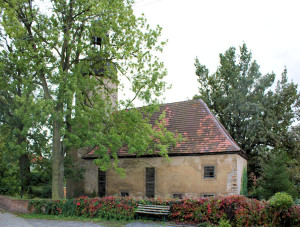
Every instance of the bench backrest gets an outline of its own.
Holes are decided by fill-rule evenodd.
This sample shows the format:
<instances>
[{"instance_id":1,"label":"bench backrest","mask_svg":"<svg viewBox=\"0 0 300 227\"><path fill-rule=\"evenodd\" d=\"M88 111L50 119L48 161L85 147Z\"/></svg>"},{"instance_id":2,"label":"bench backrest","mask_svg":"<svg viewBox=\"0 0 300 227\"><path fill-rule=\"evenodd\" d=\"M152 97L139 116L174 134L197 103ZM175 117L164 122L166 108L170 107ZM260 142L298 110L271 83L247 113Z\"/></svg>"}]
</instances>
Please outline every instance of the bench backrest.
<instances>
[{"instance_id":1,"label":"bench backrest","mask_svg":"<svg viewBox=\"0 0 300 227\"><path fill-rule=\"evenodd\" d=\"M138 207L136 212L140 213L161 214L166 214L166 215L170 213L170 206L156 205L148 205L138 204Z\"/></svg>"}]
</instances>

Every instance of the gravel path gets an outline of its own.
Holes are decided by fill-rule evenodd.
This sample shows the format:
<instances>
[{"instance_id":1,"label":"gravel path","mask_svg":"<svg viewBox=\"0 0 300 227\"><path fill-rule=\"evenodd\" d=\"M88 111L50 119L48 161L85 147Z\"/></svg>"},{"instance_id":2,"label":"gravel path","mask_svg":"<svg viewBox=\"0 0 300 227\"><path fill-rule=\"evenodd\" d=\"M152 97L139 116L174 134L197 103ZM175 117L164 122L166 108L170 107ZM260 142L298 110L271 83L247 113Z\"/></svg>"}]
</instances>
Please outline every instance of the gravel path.
<instances>
[{"instance_id":1,"label":"gravel path","mask_svg":"<svg viewBox=\"0 0 300 227\"><path fill-rule=\"evenodd\" d=\"M5 212L4 210L0 210L0 226L3 227L100 227L105 226L96 223L90 222L66 221L49 220L39 219L24 219L17 216L13 214ZM136 223L132 223L124 225L126 227L171 227L178 226L178 225L156 224L151 223L147 223L135 222Z\"/></svg>"},{"instance_id":2,"label":"gravel path","mask_svg":"<svg viewBox=\"0 0 300 227\"><path fill-rule=\"evenodd\" d=\"M19 226L20 227L33 227L33 226L23 219L18 217L15 215L8 213L0 213L0 226L3 227L15 227Z\"/></svg>"}]
</instances>

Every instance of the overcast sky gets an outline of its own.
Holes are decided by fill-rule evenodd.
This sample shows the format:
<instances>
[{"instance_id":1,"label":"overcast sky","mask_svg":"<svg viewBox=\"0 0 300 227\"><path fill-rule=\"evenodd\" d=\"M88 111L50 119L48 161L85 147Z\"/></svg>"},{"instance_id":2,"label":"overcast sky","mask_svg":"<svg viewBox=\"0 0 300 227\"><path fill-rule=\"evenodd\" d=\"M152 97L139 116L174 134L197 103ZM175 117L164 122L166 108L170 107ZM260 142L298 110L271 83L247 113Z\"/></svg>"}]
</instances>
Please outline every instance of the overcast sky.
<instances>
[{"instance_id":1,"label":"overcast sky","mask_svg":"<svg viewBox=\"0 0 300 227\"><path fill-rule=\"evenodd\" d=\"M134 8L136 15L145 14L149 24L154 26L158 24L163 28L163 33L162 37L169 40L160 60L164 61L168 72L167 82L172 83L172 89L165 93L165 102L183 101L193 97L198 91L198 86L194 63L197 56L202 64L206 65L211 73L215 72L219 62L219 53L223 53L231 46L239 47L244 41L252 52L253 59L257 60L263 74L274 71L279 77L286 65L289 79L300 85L300 0L287 0L283 1L271 0L254 0L248 1L236 0L137 0Z\"/></svg>"}]
</instances>

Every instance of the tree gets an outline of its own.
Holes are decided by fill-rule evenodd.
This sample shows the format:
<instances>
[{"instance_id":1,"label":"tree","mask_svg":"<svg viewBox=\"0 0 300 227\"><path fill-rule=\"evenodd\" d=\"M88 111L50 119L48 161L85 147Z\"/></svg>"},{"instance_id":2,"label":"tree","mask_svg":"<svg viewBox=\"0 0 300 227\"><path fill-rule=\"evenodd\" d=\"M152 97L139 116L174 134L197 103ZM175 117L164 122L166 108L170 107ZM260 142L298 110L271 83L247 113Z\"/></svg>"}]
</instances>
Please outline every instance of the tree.
<instances>
[{"instance_id":1,"label":"tree","mask_svg":"<svg viewBox=\"0 0 300 227\"><path fill-rule=\"evenodd\" d=\"M288 82L286 68L282 74L281 80L277 82L275 89L273 89L275 78L275 73L262 75L259 70L259 66L256 61L252 61L252 57L245 44L240 47L240 52L238 56L234 47L229 48L224 54L220 54L220 65L215 73L209 75L209 70L196 59L195 66L199 84L199 95L195 95L195 99L200 98L204 100L229 133L238 144L249 156L250 168L247 170L252 171L258 174L260 166L258 166L260 154L265 152L266 147L279 149L285 147L284 142L288 135L290 126L295 119L297 111L299 111L299 94L297 90L297 85L292 82Z\"/></svg>"},{"instance_id":2,"label":"tree","mask_svg":"<svg viewBox=\"0 0 300 227\"><path fill-rule=\"evenodd\" d=\"M30 176L30 159L33 154L36 156L41 156L47 149L47 137L44 130L42 130L42 122L46 122L43 119L42 114L31 111L31 115L26 116L26 112L33 106L34 102L33 97L34 86L30 79L30 71L25 67L29 62L23 59L19 59L19 50L13 50L10 45L7 45L7 50L0 53L0 70L1 74L0 83L0 131L3 136L2 139L5 144L6 150L4 154L6 165L10 162L12 167L14 162L19 162L19 169L17 177L20 182L21 188L20 192L21 196L28 192ZM11 171L8 167L6 171Z\"/></svg>"},{"instance_id":3,"label":"tree","mask_svg":"<svg viewBox=\"0 0 300 227\"><path fill-rule=\"evenodd\" d=\"M16 169L16 165L12 165L14 164L10 162L7 162L8 156L4 135L1 132L0 137L0 194L4 195L5 194L13 194L17 193L19 188L20 184L18 184L18 177Z\"/></svg>"},{"instance_id":4,"label":"tree","mask_svg":"<svg viewBox=\"0 0 300 227\"><path fill-rule=\"evenodd\" d=\"M285 153L279 152L275 152L277 153L271 153L267 158L266 162L263 166L263 170L262 177L259 183L262 188L262 194L265 199L268 199L276 193L279 192L284 192L291 193L292 189L292 183L289 179L289 175L286 164L287 159Z\"/></svg>"},{"instance_id":5,"label":"tree","mask_svg":"<svg viewBox=\"0 0 300 227\"><path fill-rule=\"evenodd\" d=\"M124 115L122 111L116 112L116 102L112 97L119 88L122 80L128 79L133 98L127 100L119 101L119 109L132 106L132 101L137 98L143 100L148 104L154 103L155 97L161 94L166 84L162 80L166 73L161 62L152 52L161 50L165 42L157 43L162 28L151 29L144 17L135 18L132 8L133 1L118 0L114 1L105 0L101 1L83 0L54 0L44 8L42 2L37 0L3 0L0 4L2 17L1 42L4 52L8 53L10 49L18 55L14 61L20 61L25 63L26 80L31 82L33 89L30 95L32 102L32 108L26 110L23 114L26 120L37 113L42 114L42 119L39 123L48 128L51 139L52 151L52 199L63 198L64 158L72 147L99 146L100 164L108 163L111 155L117 160L116 153L117 149L127 144L131 153L140 150L145 151L147 146L155 139L161 143L160 149L164 155L168 144L176 142L177 137L170 137L169 133L160 133L157 138L149 136L155 132L150 128L147 119L143 119L133 110ZM137 144L128 143L128 138L125 134L126 130L137 138L137 133L141 136ZM120 131L115 130L120 116L124 117L121 122L131 122L125 127L119 127ZM134 132L135 125L142 125L140 132ZM21 87L25 85L22 81L16 81ZM32 125L29 130L37 130Z\"/></svg>"},{"instance_id":6,"label":"tree","mask_svg":"<svg viewBox=\"0 0 300 227\"><path fill-rule=\"evenodd\" d=\"M295 187L296 192L298 193L298 198L300 195L300 125L298 125L293 127L289 130L288 137L284 142L285 150L287 154L287 163L288 171L290 175L290 178L293 183Z\"/></svg>"}]
</instances>

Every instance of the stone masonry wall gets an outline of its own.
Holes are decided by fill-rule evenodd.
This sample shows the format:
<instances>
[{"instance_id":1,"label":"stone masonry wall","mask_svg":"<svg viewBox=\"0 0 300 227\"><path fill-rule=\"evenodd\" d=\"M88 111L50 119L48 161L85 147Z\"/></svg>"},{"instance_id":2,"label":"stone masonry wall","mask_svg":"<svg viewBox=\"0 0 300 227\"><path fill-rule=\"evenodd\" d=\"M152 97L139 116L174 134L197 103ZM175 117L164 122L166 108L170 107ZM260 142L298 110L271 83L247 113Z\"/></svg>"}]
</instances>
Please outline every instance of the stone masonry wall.
<instances>
[{"instance_id":1,"label":"stone masonry wall","mask_svg":"<svg viewBox=\"0 0 300 227\"><path fill-rule=\"evenodd\" d=\"M126 170L126 177L122 178L112 169L107 170L106 188L107 196L114 195L120 196L120 192L127 192L132 196L139 198L145 198L145 179L146 167L155 167L155 196L162 198L172 198L174 194L182 194L184 198L189 198L198 197L209 194L218 195L224 195L239 194L240 184L240 178L243 167L247 162L244 158L236 154L222 154L218 155L188 156L171 157L169 161L162 157L141 158L126 158L120 159L119 166ZM85 179L85 191L89 190L91 191L97 188L97 178L95 174ZM204 166L211 166L215 166L215 177L210 179L204 178ZM98 172L95 169L94 173Z\"/></svg>"},{"instance_id":2,"label":"stone masonry wall","mask_svg":"<svg viewBox=\"0 0 300 227\"><path fill-rule=\"evenodd\" d=\"M81 157L87 153L88 149L89 148L84 148L86 149L71 150L69 154L71 159L71 166L68 167L72 169L72 173L66 177L66 197L69 198L73 198L85 194L84 185L85 181L84 183L85 171L86 171L85 166L85 162Z\"/></svg>"},{"instance_id":3,"label":"stone masonry wall","mask_svg":"<svg viewBox=\"0 0 300 227\"><path fill-rule=\"evenodd\" d=\"M228 173L227 178L227 191L229 195L231 195L238 194L237 175L237 157L235 156L232 161L232 167L230 172Z\"/></svg>"},{"instance_id":4,"label":"stone masonry wall","mask_svg":"<svg viewBox=\"0 0 300 227\"><path fill-rule=\"evenodd\" d=\"M19 213L30 213L28 210L28 206L29 200L13 199L9 197L0 195L0 208L1 208L7 211Z\"/></svg>"}]
</instances>

